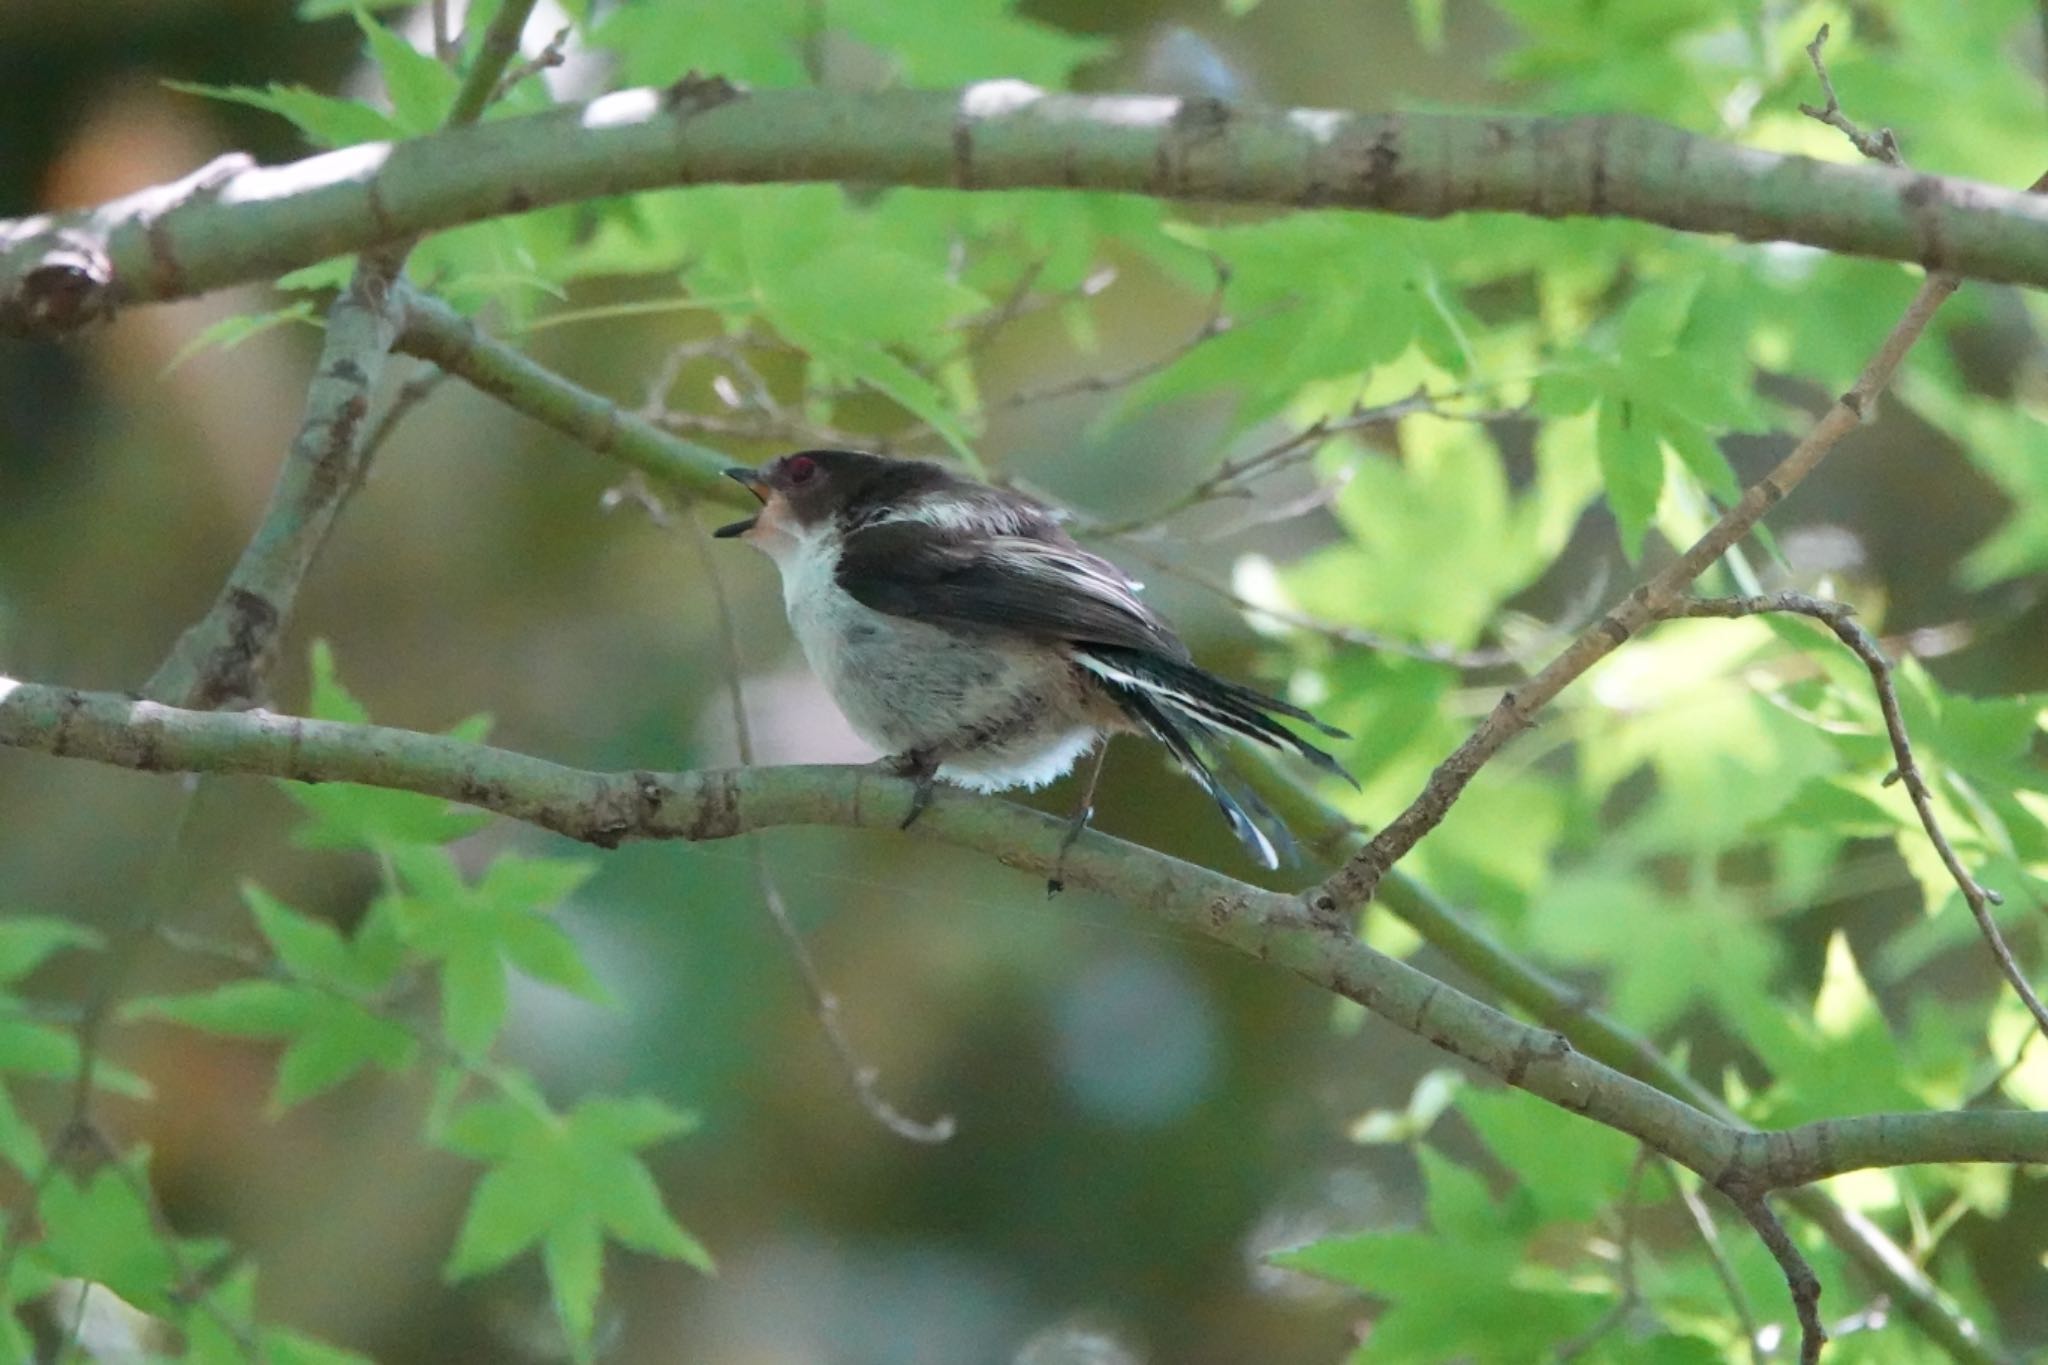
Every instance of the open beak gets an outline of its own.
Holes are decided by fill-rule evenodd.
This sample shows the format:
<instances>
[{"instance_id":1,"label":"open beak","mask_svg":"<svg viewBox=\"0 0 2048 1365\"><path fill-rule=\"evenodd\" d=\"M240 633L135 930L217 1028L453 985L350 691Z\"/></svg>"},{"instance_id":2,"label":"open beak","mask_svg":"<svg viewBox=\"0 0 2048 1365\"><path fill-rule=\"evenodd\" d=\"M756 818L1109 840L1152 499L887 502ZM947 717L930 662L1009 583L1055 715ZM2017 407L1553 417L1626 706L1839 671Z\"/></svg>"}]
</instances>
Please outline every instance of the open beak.
<instances>
[{"instance_id":1,"label":"open beak","mask_svg":"<svg viewBox=\"0 0 2048 1365\"><path fill-rule=\"evenodd\" d=\"M765 504L767 494L767 487L760 473L754 468L741 466L725 469L724 474L746 488ZM717 528L713 533L714 537L725 538L741 536L754 528L758 520L757 514Z\"/></svg>"}]
</instances>

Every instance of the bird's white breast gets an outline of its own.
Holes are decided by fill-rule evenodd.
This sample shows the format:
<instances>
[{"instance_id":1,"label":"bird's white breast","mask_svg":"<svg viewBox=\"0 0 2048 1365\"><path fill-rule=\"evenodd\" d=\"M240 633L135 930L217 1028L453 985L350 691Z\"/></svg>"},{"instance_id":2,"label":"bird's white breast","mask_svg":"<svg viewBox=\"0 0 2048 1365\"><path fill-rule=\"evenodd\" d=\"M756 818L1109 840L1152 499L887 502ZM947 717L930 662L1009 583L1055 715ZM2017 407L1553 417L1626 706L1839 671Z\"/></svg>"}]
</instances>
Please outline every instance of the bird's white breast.
<instances>
[{"instance_id":1,"label":"bird's white breast","mask_svg":"<svg viewBox=\"0 0 2048 1365\"><path fill-rule=\"evenodd\" d=\"M839 543L835 537L801 533L762 542L780 570L787 617L806 658L862 739L890 754L935 747L945 757L939 772L950 781L984 790L1043 785L1064 773L1095 742L1099 728L1081 714L1069 666L1062 655L1018 641L1005 642L983 633L962 632L876 611L857 600L837 582ZM1018 714L1021 706L1033 718L1027 727L975 740L993 718Z\"/></svg>"},{"instance_id":2,"label":"bird's white breast","mask_svg":"<svg viewBox=\"0 0 2048 1365\"><path fill-rule=\"evenodd\" d=\"M878 624L882 615L864 606L839 586L836 576L839 554L837 540L820 535L801 535L769 548L780 572L786 615L810 666L845 707L842 691L849 639ZM883 743L876 736L862 734L872 742ZM861 719L849 715L859 730Z\"/></svg>"}]
</instances>

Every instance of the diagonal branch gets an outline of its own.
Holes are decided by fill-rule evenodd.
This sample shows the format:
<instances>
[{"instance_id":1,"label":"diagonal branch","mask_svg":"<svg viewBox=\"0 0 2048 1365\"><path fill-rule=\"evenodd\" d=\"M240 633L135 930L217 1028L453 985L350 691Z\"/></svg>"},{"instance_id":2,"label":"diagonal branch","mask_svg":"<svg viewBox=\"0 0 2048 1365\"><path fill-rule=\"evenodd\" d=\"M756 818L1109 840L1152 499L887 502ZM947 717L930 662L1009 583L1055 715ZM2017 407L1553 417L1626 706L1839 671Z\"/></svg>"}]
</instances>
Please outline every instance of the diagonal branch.
<instances>
[{"instance_id":1,"label":"diagonal branch","mask_svg":"<svg viewBox=\"0 0 2048 1365\"><path fill-rule=\"evenodd\" d=\"M512 346L485 333L476 324L426 292L400 284L404 318L394 347L435 365L601 455L609 456L649 476L658 486L740 507L753 507L753 498L721 473L734 462L714 449L672 435L619 404L561 377Z\"/></svg>"},{"instance_id":2,"label":"diagonal branch","mask_svg":"<svg viewBox=\"0 0 2048 1365\"><path fill-rule=\"evenodd\" d=\"M1236 105L1209 98L1052 94L1015 81L990 81L958 91L740 90L716 78L690 77L667 90L629 89L535 115L493 121L402 143L365 143L273 168L238 167L203 194L160 187L77 212L0 221L0 330L47 330L80 323L120 305L181 297L275 275L339 254L488 218L605 195L694 184L835 181L972 190L1039 188L1133 192L1175 199L1366 209L1433 219L1471 210L1632 218L1676 228L1913 262L1978 278L2048 286L2048 206L1996 186L1878 166L1830 163L1723 144L1637 118L1413 113L1386 115Z\"/></svg>"},{"instance_id":3,"label":"diagonal branch","mask_svg":"<svg viewBox=\"0 0 2048 1365\"><path fill-rule=\"evenodd\" d=\"M348 495L362 479L372 447L366 438L372 390L396 332L390 301L391 273L366 261L329 310L324 343L308 390L305 414L257 528L207 613L181 635L143 690L147 695L168 702L202 708L251 704L262 696L263 682L303 580L328 537Z\"/></svg>"},{"instance_id":4,"label":"diagonal branch","mask_svg":"<svg viewBox=\"0 0 2048 1365\"><path fill-rule=\"evenodd\" d=\"M1818 1304L1822 1288L1811 1266L1761 1194L1734 1200L1735 1204L1777 1261L1789 1287L1800 1330L1800 1365L1817 1365L1828 1335L1819 1315Z\"/></svg>"}]
</instances>

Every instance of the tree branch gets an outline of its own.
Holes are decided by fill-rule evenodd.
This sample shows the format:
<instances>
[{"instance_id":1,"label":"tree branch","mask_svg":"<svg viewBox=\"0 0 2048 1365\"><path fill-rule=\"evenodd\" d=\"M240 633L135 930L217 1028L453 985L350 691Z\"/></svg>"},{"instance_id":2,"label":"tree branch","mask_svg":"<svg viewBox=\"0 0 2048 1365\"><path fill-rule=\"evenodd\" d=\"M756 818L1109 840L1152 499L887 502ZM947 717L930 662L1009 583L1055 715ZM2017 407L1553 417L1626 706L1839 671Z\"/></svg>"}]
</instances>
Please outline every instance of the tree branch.
<instances>
[{"instance_id":1,"label":"tree branch","mask_svg":"<svg viewBox=\"0 0 2048 1365\"><path fill-rule=\"evenodd\" d=\"M1800 1365L1817 1365L1828 1335L1817 1310L1822 1288L1809 1263L1762 1195L1735 1199L1735 1204L1777 1261L1789 1287L1800 1330Z\"/></svg>"},{"instance_id":2,"label":"tree branch","mask_svg":"<svg viewBox=\"0 0 2048 1365\"><path fill-rule=\"evenodd\" d=\"M1904 163L1897 139L1890 128L1881 128L1875 133L1868 133L1847 117L1839 101L1822 53L1830 35L1830 25L1823 23L1805 49L1825 97L1824 107L1803 103L1798 106L1801 114L1839 130L1864 158L1895 167L1903 167Z\"/></svg>"},{"instance_id":3,"label":"tree branch","mask_svg":"<svg viewBox=\"0 0 2048 1365\"><path fill-rule=\"evenodd\" d=\"M403 322L395 348L428 361L599 454L610 456L680 493L741 507L755 506L754 498L721 473L734 462L714 449L671 435L615 402L563 378L515 348L484 333L477 325L439 300L408 285L402 285Z\"/></svg>"},{"instance_id":4,"label":"tree branch","mask_svg":"<svg viewBox=\"0 0 2048 1365\"><path fill-rule=\"evenodd\" d=\"M446 127L457 128L475 123L500 90L501 78L520 51L520 40L537 0L507 0L491 19L478 48L477 56L462 81L446 118Z\"/></svg>"},{"instance_id":5,"label":"tree branch","mask_svg":"<svg viewBox=\"0 0 2048 1365\"><path fill-rule=\"evenodd\" d=\"M1090 833L1066 852L1066 879L1208 936L1346 997L1517 1088L1629 1134L1740 1200L1864 1167L1932 1162L2048 1162L2048 1114L2009 1112L1886 1114L1823 1122L1767 1133L1747 1132L1573 1050L1561 1035L1521 1023L1420 971L1310 919L1295 896L1264 890L1153 851ZM0 680L0 744L153 772L241 773L310 781L343 781L425 793L478 806L605 848L630 838L712 840L793 823L890 830L909 807L914 785L871 768L786 767L673 773L588 771L450 737L252 712L201 712L113 695ZM1043 877L1056 865L1065 822L1005 802L942 790L916 828L919 834L983 852L1012 868Z\"/></svg>"},{"instance_id":6,"label":"tree branch","mask_svg":"<svg viewBox=\"0 0 2048 1365\"><path fill-rule=\"evenodd\" d=\"M159 187L81 211L0 222L0 328L50 331L103 315L115 305L180 297L276 275L341 253L485 218L603 195L692 184L834 181L979 190L1036 187L1132 192L1182 199L1368 209L1433 219L1468 210L1621 217L1757 241L1786 240L1994 280L2048 286L2048 205L1991 185L1876 166L1829 163L1720 144L1654 122L1616 117L1353 113L1234 105L1207 98L1054 95L1014 81L987 82L959 91L738 90L722 80L687 77L669 90L631 89L533 116L493 121L406 142L361 144L274 168L243 167L195 189Z\"/></svg>"},{"instance_id":7,"label":"tree branch","mask_svg":"<svg viewBox=\"0 0 2048 1365\"><path fill-rule=\"evenodd\" d=\"M329 310L325 339L307 395L305 414L256 531L206 614L182 634L143 690L158 700L202 709L255 702L303 579L324 544L350 491L360 483L370 446L365 437L372 388L397 330L390 303L391 274L366 262Z\"/></svg>"}]
</instances>

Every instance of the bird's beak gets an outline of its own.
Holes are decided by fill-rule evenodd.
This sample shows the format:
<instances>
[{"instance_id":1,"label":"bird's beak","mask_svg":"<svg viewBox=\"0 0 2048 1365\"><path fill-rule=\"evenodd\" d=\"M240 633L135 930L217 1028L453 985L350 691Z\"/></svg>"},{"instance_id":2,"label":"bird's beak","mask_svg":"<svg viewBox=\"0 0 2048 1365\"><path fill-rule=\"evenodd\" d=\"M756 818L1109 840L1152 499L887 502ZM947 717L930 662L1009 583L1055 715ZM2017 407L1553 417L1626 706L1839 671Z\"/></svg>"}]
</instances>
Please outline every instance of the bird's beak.
<instances>
[{"instance_id":1,"label":"bird's beak","mask_svg":"<svg viewBox=\"0 0 2048 1365\"><path fill-rule=\"evenodd\" d=\"M754 468L741 466L725 469L724 474L746 488L765 504L767 496L767 487L760 473ZM754 528L758 520L758 514L717 528L713 533L714 537L725 538L741 536Z\"/></svg>"}]
</instances>

